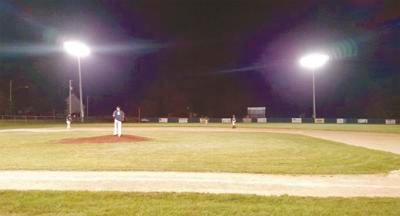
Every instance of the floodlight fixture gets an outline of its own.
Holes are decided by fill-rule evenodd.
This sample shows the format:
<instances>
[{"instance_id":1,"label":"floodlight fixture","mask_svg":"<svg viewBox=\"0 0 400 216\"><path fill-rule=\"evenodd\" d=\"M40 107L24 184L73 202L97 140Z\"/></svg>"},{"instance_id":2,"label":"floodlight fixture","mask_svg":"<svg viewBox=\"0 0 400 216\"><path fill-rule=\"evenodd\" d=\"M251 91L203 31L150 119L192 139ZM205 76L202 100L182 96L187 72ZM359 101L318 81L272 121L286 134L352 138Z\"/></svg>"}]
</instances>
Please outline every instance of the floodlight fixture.
<instances>
[{"instance_id":1,"label":"floodlight fixture","mask_svg":"<svg viewBox=\"0 0 400 216\"><path fill-rule=\"evenodd\" d=\"M79 41L68 41L64 42L64 48L68 54L72 55L73 56L81 58L81 57L85 57L89 56L91 52L89 47L84 43Z\"/></svg>"},{"instance_id":2,"label":"floodlight fixture","mask_svg":"<svg viewBox=\"0 0 400 216\"><path fill-rule=\"evenodd\" d=\"M299 63L302 67L313 70L323 67L329 60L330 58L328 55L320 53L312 53L304 56L299 59Z\"/></svg>"}]
</instances>

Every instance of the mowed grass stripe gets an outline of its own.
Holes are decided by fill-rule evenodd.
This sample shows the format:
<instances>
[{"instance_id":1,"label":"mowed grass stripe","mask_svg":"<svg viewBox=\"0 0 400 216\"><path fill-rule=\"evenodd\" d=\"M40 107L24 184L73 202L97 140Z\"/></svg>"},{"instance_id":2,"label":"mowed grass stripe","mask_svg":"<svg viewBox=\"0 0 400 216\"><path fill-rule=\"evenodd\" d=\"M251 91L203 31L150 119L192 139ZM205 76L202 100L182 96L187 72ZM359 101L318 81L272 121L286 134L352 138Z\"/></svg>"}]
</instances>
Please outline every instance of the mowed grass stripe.
<instances>
[{"instance_id":1,"label":"mowed grass stripe","mask_svg":"<svg viewBox=\"0 0 400 216\"><path fill-rule=\"evenodd\" d=\"M220 195L185 193L180 194L174 193L131 193L109 192L40 192L36 191L30 192L0 191L0 216L47 215L78 215L92 216L105 215L109 216L132 215L163 215L167 216L178 215L289 215L324 215L331 216L354 215L382 215L389 216L400 215L400 198L320 198L283 196L277 197L266 197L247 195Z\"/></svg>"},{"instance_id":2,"label":"mowed grass stripe","mask_svg":"<svg viewBox=\"0 0 400 216\"><path fill-rule=\"evenodd\" d=\"M372 150L299 135L264 133L205 132L139 131L133 134L153 139L145 142L131 143L93 144L60 144L56 142L61 139L104 135L107 133L93 132L28 133L24 132L14 132L0 135L0 169L5 170L133 170L160 171L228 172L245 173L292 174L358 174L383 173L400 168L400 156L395 154Z\"/></svg>"}]
</instances>

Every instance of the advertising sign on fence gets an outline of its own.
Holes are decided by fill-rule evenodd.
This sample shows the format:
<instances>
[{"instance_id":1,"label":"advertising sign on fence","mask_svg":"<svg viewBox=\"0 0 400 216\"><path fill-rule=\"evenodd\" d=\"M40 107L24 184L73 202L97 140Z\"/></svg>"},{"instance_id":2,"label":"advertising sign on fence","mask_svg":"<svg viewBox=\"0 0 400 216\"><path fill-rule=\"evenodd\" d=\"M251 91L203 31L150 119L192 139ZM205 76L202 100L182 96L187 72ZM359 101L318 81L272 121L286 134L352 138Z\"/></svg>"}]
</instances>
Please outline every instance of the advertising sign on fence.
<instances>
[{"instance_id":1,"label":"advertising sign on fence","mask_svg":"<svg viewBox=\"0 0 400 216\"><path fill-rule=\"evenodd\" d=\"M200 123L204 124L208 124L208 118L200 118Z\"/></svg>"},{"instance_id":2,"label":"advertising sign on fence","mask_svg":"<svg viewBox=\"0 0 400 216\"><path fill-rule=\"evenodd\" d=\"M267 123L267 118L257 118L257 123Z\"/></svg>"},{"instance_id":3,"label":"advertising sign on fence","mask_svg":"<svg viewBox=\"0 0 400 216\"><path fill-rule=\"evenodd\" d=\"M242 119L243 123L251 123L252 121L252 119L250 118L244 118Z\"/></svg>"},{"instance_id":4,"label":"advertising sign on fence","mask_svg":"<svg viewBox=\"0 0 400 216\"><path fill-rule=\"evenodd\" d=\"M178 121L178 123L188 123L188 118L179 118Z\"/></svg>"},{"instance_id":5,"label":"advertising sign on fence","mask_svg":"<svg viewBox=\"0 0 400 216\"><path fill-rule=\"evenodd\" d=\"M292 118L292 123L302 123L302 119L300 118Z\"/></svg>"},{"instance_id":6,"label":"advertising sign on fence","mask_svg":"<svg viewBox=\"0 0 400 216\"><path fill-rule=\"evenodd\" d=\"M319 124L324 124L325 123L325 119L323 118L316 118L314 121L314 123Z\"/></svg>"},{"instance_id":7,"label":"advertising sign on fence","mask_svg":"<svg viewBox=\"0 0 400 216\"><path fill-rule=\"evenodd\" d=\"M385 124L396 124L396 120L394 119L386 119L385 122Z\"/></svg>"},{"instance_id":8,"label":"advertising sign on fence","mask_svg":"<svg viewBox=\"0 0 400 216\"><path fill-rule=\"evenodd\" d=\"M337 120L336 118L336 123L338 124L342 124L346 123L346 120L342 118L338 118Z\"/></svg>"},{"instance_id":9,"label":"advertising sign on fence","mask_svg":"<svg viewBox=\"0 0 400 216\"><path fill-rule=\"evenodd\" d=\"M357 119L357 123L360 124L368 124L368 119Z\"/></svg>"},{"instance_id":10,"label":"advertising sign on fence","mask_svg":"<svg viewBox=\"0 0 400 216\"><path fill-rule=\"evenodd\" d=\"M223 123L231 123L231 118L222 118L221 121Z\"/></svg>"},{"instance_id":11,"label":"advertising sign on fence","mask_svg":"<svg viewBox=\"0 0 400 216\"><path fill-rule=\"evenodd\" d=\"M159 118L159 123L168 123L168 118Z\"/></svg>"}]
</instances>

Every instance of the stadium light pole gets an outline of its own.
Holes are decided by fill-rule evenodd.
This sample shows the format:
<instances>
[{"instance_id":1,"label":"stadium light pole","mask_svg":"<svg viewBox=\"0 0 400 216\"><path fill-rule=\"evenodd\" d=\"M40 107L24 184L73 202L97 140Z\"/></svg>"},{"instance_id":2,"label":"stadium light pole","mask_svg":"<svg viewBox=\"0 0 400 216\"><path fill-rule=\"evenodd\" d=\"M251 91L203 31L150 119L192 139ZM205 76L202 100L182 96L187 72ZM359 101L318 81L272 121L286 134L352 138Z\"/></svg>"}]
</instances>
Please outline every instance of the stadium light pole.
<instances>
[{"instance_id":1,"label":"stadium light pole","mask_svg":"<svg viewBox=\"0 0 400 216\"><path fill-rule=\"evenodd\" d=\"M68 41L64 42L64 48L67 53L77 58L78 63L79 81L80 102L80 112L81 122L84 122L84 118L83 99L82 87L81 68L81 58L89 56L91 52L89 47L85 44L81 42L77 41Z\"/></svg>"},{"instance_id":2,"label":"stadium light pole","mask_svg":"<svg viewBox=\"0 0 400 216\"><path fill-rule=\"evenodd\" d=\"M318 69L322 67L328 62L330 58L328 55L320 53L312 53L305 55L300 58L299 61L300 66L309 70L312 72L313 90L313 118L314 120L317 116L316 111L316 105L315 86L315 73Z\"/></svg>"}]
</instances>

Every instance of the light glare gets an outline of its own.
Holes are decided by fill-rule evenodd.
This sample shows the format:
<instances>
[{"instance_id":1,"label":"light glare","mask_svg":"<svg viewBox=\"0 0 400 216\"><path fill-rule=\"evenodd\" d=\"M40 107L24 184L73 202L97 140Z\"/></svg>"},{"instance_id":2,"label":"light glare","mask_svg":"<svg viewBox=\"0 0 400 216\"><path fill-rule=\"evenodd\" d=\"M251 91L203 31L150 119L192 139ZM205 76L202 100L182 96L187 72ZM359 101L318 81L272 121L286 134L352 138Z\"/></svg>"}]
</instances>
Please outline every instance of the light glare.
<instances>
[{"instance_id":1,"label":"light glare","mask_svg":"<svg viewBox=\"0 0 400 216\"><path fill-rule=\"evenodd\" d=\"M90 48L86 45L84 43L77 41L67 41L65 42L64 43L64 48L66 51L68 53L73 56L78 57L85 57L90 55Z\"/></svg>"},{"instance_id":2,"label":"light glare","mask_svg":"<svg viewBox=\"0 0 400 216\"><path fill-rule=\"evenodd\" d=\"M314 54L309 54L304 56L300 58L299 62L302 67L310 69L315 69L319 68L323 66L328 62L330 57L328 55L324 54L316 53L312 53Z\"/></svg>"}]
</instances>

